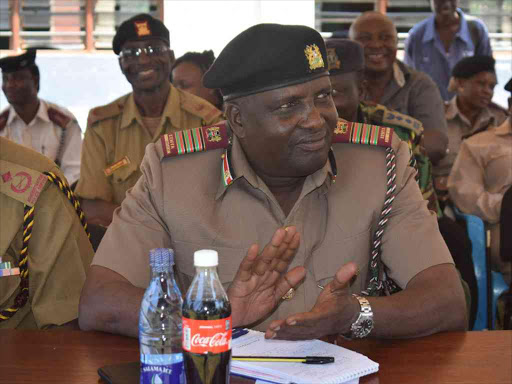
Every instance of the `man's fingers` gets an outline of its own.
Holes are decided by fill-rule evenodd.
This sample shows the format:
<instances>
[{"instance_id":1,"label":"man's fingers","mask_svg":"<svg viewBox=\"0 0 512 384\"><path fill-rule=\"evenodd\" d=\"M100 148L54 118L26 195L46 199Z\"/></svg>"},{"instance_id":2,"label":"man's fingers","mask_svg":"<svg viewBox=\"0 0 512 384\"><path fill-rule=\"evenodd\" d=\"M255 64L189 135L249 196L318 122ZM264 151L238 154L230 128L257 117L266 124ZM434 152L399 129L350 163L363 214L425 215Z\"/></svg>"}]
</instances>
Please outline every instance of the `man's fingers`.
<instances>
[{"instance_id":1,"label":"man's fingers","mask_svg":"<svg viewBox=\"0 0 512 384\"><path fill-rule=\"evenodd\" d=\"M293 236L289 244L287 249L285 250L276 264L275 269L280 273L285 272L288 267L290 263L293 259L300 245L300 235L297 231Z\"/></svg>"},{"instance_id":2,"label":"man's fingers","mask_svg":"<svg viewBox=\"0 0 512 384\"><path fill-rule=\"evenodd\" d=\"M331 291L332 292L343 289L349 285L352 278L358 274L359 270L357 266L354 262L349 262L341 267L336 273L335 277L330 285Z\"/></svg>"},{"instance_id":3,"label":"man's fingers","mask_svg":"<svg viewBox=\"0 0 512 384\"><path fill-rule=\"evenodd\" d=\"M280 300L279 299L288 292L290 288L296 288L303 280L305 278L306 272L305 268L301 266L297 266L291 270L286 273L281 280L277 283L275 292L276 299Z\"/></svg>"},{"instance_id":4,"label":"man's fingers","mask_svg":"<svg viewBox=\"0 0 512 384\"><path fill-rule=\"evenodd\" d=\"M253 244L249 249L245 258L241 262L235 278L244 281L248 280L251 276L251 273L253 266L257 260L259 248L257 244Z\"/></svg>"},{"instance_id":5,"label":"man's fingers","mask_svg":"<svg viewBox=\"0 0 512 384\"><path fill-rule=\"evenodd\" d=\"M257 263L253 269L255 273L261 276L267 271L272 270L276 264L275 260L280 258L283 253L287 250L289 244L292 240L296 231L296 227L288 227L287 229L279 228L274 234L270 242L266 245L258 259Z\"/></svg>"}]
</instances>

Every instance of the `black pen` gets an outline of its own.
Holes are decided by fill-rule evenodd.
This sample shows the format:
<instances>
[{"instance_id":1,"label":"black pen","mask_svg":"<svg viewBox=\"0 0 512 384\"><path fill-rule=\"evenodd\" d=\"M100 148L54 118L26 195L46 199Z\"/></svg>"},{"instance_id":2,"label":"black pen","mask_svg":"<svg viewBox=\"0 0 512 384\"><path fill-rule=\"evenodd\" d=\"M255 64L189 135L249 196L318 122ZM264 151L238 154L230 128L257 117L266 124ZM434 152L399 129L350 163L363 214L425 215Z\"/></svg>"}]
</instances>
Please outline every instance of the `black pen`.
<instances>
[{"instance_id":1,"label":"black pen","mask_svg":"<svg viewBox=\"0 0 512 384\"><path fill-rule=\"evenodd\" d=\"M298 362L306 364L325 364L332 363L335 361L334 357L328 356L313 356L297 357L289 356L291 357L277 356L232 356L232 359L238 361L268 362Z\"/></svg>"}]
</instances>

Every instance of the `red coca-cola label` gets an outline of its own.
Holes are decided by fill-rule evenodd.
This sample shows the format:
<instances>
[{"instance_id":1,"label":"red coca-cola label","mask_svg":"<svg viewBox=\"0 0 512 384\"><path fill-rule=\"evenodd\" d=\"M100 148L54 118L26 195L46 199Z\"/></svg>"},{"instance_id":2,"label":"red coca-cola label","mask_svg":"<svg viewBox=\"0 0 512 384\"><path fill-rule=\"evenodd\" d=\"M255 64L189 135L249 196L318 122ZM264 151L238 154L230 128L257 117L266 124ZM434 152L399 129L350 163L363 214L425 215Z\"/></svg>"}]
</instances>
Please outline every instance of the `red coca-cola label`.
<instances>
[{"instance_id":1,"label":"red coca-cola label","mask_svg":"<svg viewBox=\"0 0 512 384\"><path fill-rule=\"evenodd\" d=\"M184 351L201 354L208 353L221 353L231 350L232 329L231 324L231 315L230 317L216 320L193 320L182 316L183 336L182 343Z\"/></svg>"}]
</instances>

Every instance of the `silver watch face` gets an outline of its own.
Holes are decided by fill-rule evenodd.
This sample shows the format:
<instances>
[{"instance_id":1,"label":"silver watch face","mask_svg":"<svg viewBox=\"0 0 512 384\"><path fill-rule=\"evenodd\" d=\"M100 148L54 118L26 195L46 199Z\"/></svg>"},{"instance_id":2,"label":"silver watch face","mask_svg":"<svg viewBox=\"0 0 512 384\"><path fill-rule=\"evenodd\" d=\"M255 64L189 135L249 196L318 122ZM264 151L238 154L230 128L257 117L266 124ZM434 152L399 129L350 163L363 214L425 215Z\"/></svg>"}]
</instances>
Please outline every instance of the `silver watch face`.
<instances>
[{"instance_id":1,"label":"silver watch face","mask_svg":"<svg viewBox=\"0 0 512 384\"><path fill-rule=\"evenodd\" d=\"M373 328L373 320L370 318L368 318L363 320L353 327L353 330L352 330L354 337L361 338L365 337L370 333Z\"/></svg>"}]
</instances>

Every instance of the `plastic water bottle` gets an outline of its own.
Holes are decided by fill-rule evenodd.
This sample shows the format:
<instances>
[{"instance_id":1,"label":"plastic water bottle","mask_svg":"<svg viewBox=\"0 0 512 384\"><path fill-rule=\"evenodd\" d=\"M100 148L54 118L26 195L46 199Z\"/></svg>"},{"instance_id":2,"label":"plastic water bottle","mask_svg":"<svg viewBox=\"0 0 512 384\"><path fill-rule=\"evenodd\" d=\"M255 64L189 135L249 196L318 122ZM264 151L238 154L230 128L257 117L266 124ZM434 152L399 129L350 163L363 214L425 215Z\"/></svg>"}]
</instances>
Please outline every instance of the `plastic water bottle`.
<instances>
[{"instance_id":1,"label":"plastic water bottle","mask_svg":"<svg viewBox=\"0 0 512 384\"><path fill-rule=\"evenodd\" d=\"M140 384L185 384L184 366L182 350L182 299L180 291L176 283L172 269L174 262L174 253L172 249L159 248L150 250L151 280L142 300L139 321L139 334L141 367Z\"/></svg>"},{"instance_id":2,"label":"plastic water bottle","mask_svg":"<svg viewBox=\"0 0 512 384\"><path fill-rule=\"evenodd\" d=\"M183 306L183 350L187 382L197 384L228 384L230 379L231 341L232 337L231 308L227 295L220 281L217 273L218 255L215 250L201 250L194 253L194 262L196 269L196 274L186 295Z\"/></svg>"}]
</instances>

